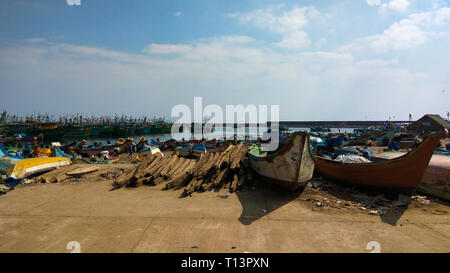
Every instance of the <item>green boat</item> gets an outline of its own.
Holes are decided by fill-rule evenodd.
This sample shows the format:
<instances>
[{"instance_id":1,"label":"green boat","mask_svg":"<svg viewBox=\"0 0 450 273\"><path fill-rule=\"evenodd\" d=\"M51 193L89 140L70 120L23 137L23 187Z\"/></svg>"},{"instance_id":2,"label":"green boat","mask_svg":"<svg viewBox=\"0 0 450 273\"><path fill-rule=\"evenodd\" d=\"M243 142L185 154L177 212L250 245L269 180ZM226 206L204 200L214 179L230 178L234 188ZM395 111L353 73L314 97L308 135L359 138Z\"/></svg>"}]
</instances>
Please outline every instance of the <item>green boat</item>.
<instances>
[{"instance_id":1,"label":"green boat","mask_svg":"<svg viewBox=\"0 0 450 273\"><path fill-rule=\"evenodd\" d=\"M58 140L64 138L65 134L65 129L63 128L56 128L54 129L46 129L41 131L45 140Z\"/></svg>"},{"instance_id":2,"label":"green boat","mask_svg":"<svg viewBox=\"0 0 450 273\"><path fill-rule=\"evenodd\" d=\"M113 135L114 129L115 128L106 125L104 126L99 128L99 136L104 136L111 137Z\"/></svg>"},{"instance_id":3,"label":"green boat","mask_svg":"<svg viewBox=\"0 0 450 273\"><path fill-rule=\"evenodd\" d=\"M149 135L151 131L151 128L149 127L143 127L142 129L141 127L141 131L140 134L145 135Z\"/></svg>"},{"instance_id":4,"label":"green boat","mask_svg":"<svg viewBox=\"0 0 450 273\"><path fill-rule=\"evenodd\" d=\"M171 133L171 125L167 124L168 125L164 125L156 124L150 128L150 134L166 134Z\"/></svg>"},{"instance_id":5,"label":"green boat","mask_svg":"<svg viewBox=\"0 0 450 273\"><path fill-rule=\"evenodd\" d=\"M70 127L66 128L66 131L64 135L65 138L84 138L89 137L90 133L90 132L89 128L80 127L76 126L77 127Z\"/></svg>"},{"instance_id":6,"label":"green boat","mask_svg":"<svg viewBox=\"0 0 450 273\"><path fill-rule=\"evenodd\" d=\"M128 128L124 127L116 127L113 132L113 136L118 137L127 137L128 135Z\"/></svg>"},{"instance_id":7,"label":"green boat","mask_svg":"<svg viewBox=\"0 0 450 273\"><path fill-rule=\"evenodd\" d=\"M89 127L90 135L88 136L93 137L98 137L100 134L100 128L95 126L91 126Z\"/></svg>"},{"instance_id":8,"label":"green boat","mask_svg":"<svg viewBox=\"0 0 450 273\"><path fill-rule=\"evenodd\" d=\"M132 136L136 135L136 128L134 127L129 127L128 130L128 136Z\"/></svg>"}]
</instances>

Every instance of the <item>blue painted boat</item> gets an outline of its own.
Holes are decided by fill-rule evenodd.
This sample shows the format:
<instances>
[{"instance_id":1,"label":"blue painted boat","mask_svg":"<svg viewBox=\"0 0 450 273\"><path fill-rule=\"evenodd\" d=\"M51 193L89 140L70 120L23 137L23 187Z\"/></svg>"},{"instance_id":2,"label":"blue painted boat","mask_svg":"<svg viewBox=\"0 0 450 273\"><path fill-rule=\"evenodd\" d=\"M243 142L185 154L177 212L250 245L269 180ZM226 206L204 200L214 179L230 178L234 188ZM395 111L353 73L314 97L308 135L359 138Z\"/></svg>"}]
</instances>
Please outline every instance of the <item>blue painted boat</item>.
<instances>
[{"instance_id":1,"label":"blue painted boat","mask_svg":"<svg viewBox=\"0 0 450 273\"><path fill-rule=\"evenodd\" d=\"M24 157L13 155L7 152L5 148L4 148L2 144L0 144L0 172L5 173L9 166L16 161L24 159Z\"/></svg>"},{"instance_id":2,"label":"blue painted boat","mask_svg":"<svg viewBox=\"0 0 450 273\"><path fill-rule=\"evenodd\" d=\"M67 158L72 159L72 156L69 155L65 153L58 147L54 147L54 149L52 151L51 157L63 157Z\"/></svg>"}]
</instances>

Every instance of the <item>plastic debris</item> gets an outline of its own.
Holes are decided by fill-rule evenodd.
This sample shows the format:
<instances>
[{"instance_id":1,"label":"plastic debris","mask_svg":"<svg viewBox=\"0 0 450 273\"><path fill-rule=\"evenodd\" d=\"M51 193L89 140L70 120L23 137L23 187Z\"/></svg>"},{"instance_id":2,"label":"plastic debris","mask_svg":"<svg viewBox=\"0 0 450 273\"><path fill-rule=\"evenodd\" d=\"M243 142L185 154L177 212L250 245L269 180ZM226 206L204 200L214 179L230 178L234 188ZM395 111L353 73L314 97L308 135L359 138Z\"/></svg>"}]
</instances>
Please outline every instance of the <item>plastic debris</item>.
<instances>
[{"instance_id":1,"label":"plastic debris","mask_svg":"<svg viewBox=\"0 0 450 273\"><path fill-rule=\"evenodd\" d=\"M448 211L434 210L430 212L433 214L440 215L448 215L449 213Z\"/></svg>"},{"instance_id":2,"label":"plastic debris","mask_svg":"<svg viewBox=\"0 0 450 273\"><path fill-rule=\"evenodd\" d=\"M351 154L347 154L343 155L340 155L334 160L337 161L345 163L369 163L373 162L371 161L366 158L365 157Z\"/></svg>"},{"instance_id":3,"label":"plastic debris","mask_svg":"<svg viewBox=\"0 0 450 273\"><path fill-rule=\"evenodd\" d=\"M422 196L417 195L413 196L412 195L411 199L423 204L428 204L430 203L430 199L429 201L426 196Z\"/></svg>"}]
</instances>

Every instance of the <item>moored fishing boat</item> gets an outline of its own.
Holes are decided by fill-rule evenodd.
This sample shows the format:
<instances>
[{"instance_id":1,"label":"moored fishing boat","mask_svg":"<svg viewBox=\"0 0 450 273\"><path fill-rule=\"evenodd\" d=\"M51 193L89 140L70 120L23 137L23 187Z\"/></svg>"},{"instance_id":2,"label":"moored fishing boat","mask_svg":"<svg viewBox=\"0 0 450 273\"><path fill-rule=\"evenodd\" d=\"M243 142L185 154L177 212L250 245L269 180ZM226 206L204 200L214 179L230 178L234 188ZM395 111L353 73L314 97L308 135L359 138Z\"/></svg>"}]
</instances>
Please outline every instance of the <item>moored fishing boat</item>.
<instances>
[{"instance_id":1,"label":"moored fishing boat","mask_svg":"<svg viewBox=\"0 0 450 273\"><path fill-rule=\"evenodd\" d=\"M128 128L119 126L117 127L115 127L113 132L113 136L118 137L127 137L129 135Z\"/></svg>"},{"instance_id":2,"label":"moored fishing boat","mask_svg":"<svg viewBox=\"0 0 450 273\"><path fill-rule=\"evenodd\" d=\"M337 161L320 156L316 156L316 171L323 176L332 180L385 190L399 192L408 194L414 192L419 184L426 168L434 151L439 144L441 135L435 133L426 138L417 148L402 156L389 160L381 160L377 162L367 163L346 163Z\"/></svg>"},{"instance_id":3,"label":"moored fishing boat","mask_svg":"<svg viewBox=\"0 0 450 273\"><path fill-rule=\"evenodd\" d=\"M50 157L52 153L52 150L49 148L35 148L33 152L33 155L36 157L42 158L46 157Z\"/></svg>"},{"instance_id":4,"label":"moored fishing boat","mask_svg":"<svg viewBox=\"0 0 450 273\"><path fill-rule=\"evenodd\" d=\"M433 155L428 165L422 178L421 183L418 188L418 191L449 201L450 201L450 157L441 155Z\"/></svg>"},{"instance_id":5,"label":"moored fishing boat","mask_svg":"<svg viewBox=\"0 0 450 273\"><path fill-rule=\"evenodd\" d=\"M113 135L114 129L113 127L106 125L105 126L101 126L99 129L99 136L107 137L111 137Z\"/></svg>"},{"instance_id":6,"label":"moored fishing boat","mask_svg":"<svg viewBox=\"0 0 450 273\"><path fill-rule=\"evenodd\" d=\"M7 171L7 176L9 180L14 180L23 179L31 175L38 173L55 169L59 168L63 166L71 165L71 160L67 158L61 157L49 157L47 158L34 158L18 160L10 165Z\"/></svg>"},{"instance_id":7,"label":"moored fishing boat","mask_svg":"<svg viewBox=\"0 0 450 273\"><path fill-rule=\"evenodd\" d=\"M112 164L118 162L120 158L119 157L118 155L106 155L99 157L95 156L91 156L89 160L85 160L87 163L92 164Z\"/></svg>"},{"instance_id":8,"label":"moored fishing boat","mask_svg":"<svg viewBox=\"0 0 450 273\"><path fill-rule=\"evenodd\" d=\"M90 129L89 127L77 126L71 126L66 128L66 131L64 135L64 138L84 138L89 136L90 134Z\"/></svg>"},{"instance_id":9,"label":"moored fishing boat","mask_svg":"<svg viewBox=\"0 0 450 273\"><path fill-rule=\"evenodd\" d=\"M4 148L2 144L0 144L0 172L2 173L6 173L7 170L11 164L19 160L21 160L25 158L23 157L11 154Z\"/></svg>"},{"instance_id":10,"label":"moored fishing boat","mask_svg":"<svg viewBox=\"0 0 450 273\"><path fill-rule=\"evenodd\" d=\"M303 186L312 178L315 164L310 149L309 144L308 133L304 132L298 132L293 134L289 140L276 151L272 153L263 152L260 147L255 145L249 148L249 163L254 172L262 179L268 182L279 185L292 191L294 191Z\"/></svg>"},{"instance_id":11,"label":"moored fishing boat","mask_svg":"<svg viewBox=\"0 0 450 273\"><path fill-rule=\"evenodd\" d=\"M202 143L201 143L193 144L193 143L186 146L181 147L177 147L175 150L176 154L180 156L184 156L186 157L188 156L199 157L203 154L207 153L207 149L206 146Z\"/></svg>"},{"instance_id":12,"label":"moored fishing boat","mask_svg":"<svg viewBox=\"0 0 450 273\"><path fill-rule=\"evenodd\" d=\"M72 156L69 155L65 153L58 147L53 147L52 150L51 157L63 157L67 158L72 159Z\"/></svg>"}]
</instances>

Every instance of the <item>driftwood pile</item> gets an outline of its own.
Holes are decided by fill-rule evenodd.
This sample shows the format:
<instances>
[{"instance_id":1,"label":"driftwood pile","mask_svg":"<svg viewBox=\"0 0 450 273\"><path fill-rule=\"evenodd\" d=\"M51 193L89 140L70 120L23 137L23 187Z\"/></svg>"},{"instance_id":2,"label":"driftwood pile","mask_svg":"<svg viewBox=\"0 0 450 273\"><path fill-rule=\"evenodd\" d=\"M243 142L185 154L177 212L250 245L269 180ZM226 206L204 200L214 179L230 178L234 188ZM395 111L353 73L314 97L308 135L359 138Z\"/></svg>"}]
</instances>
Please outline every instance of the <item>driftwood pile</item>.
<instances>
[{"instance_id":1,"label":"driftwood pile","mask_svg":"<svg viewBox=\"0 0 450 273\"><path fill-rule=\"evenodd\" d=\"M54 170L46 173L40 176L35 179L35 182L42 183L55 183L63 181L69 178L71 178L66 174L69 172L75 169L79 168L79 166L75 165L72 165L68 166L64 166Z\"/></svg>"},{"instance_id":2,"label":"driftwood pile","mask_svg":"<svg viewBox=\"0 0 450 273\"><path fill-rule=\"evenodd\" d=\"M226 188L231 192L236 191L239 186L245 183L246 179L246 174L245 170L248 165L246 156L248 149L242 144L235 145L231 145L225 150L221 152L212 152L201 155L199 159L192 159L181 157L177 155L165 156L158 154L147 157L139 164L127 170L121 175L114 180L113 185L116 188L127 186L135 187L143 185L157 185L165 182L165 189L180 189L185 187L182 196L187 196L195 192L207 191L213 189Z\"/></svg>"}]
</instances>

